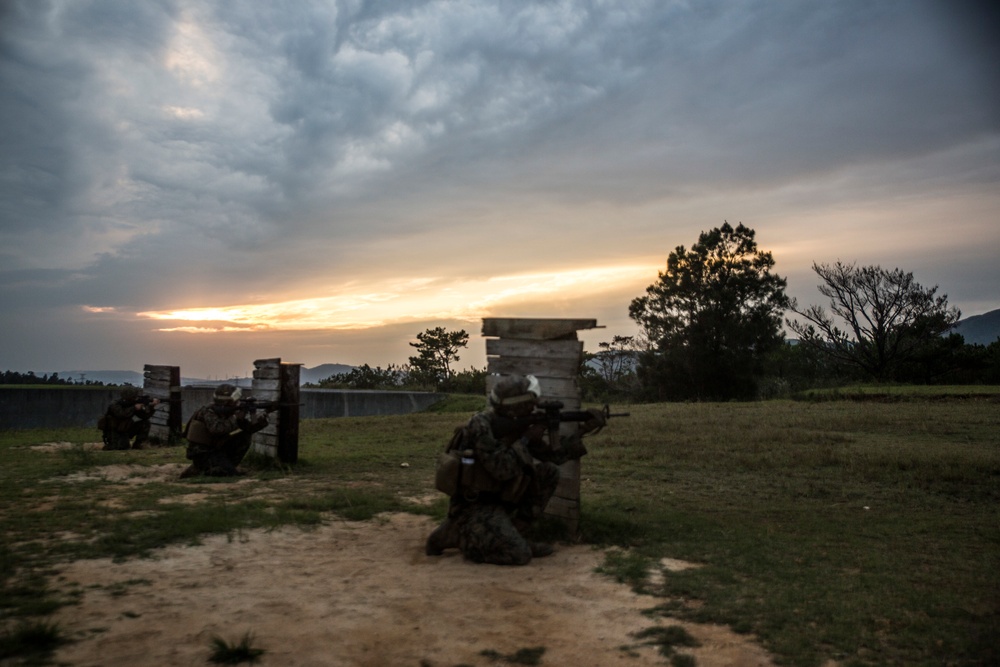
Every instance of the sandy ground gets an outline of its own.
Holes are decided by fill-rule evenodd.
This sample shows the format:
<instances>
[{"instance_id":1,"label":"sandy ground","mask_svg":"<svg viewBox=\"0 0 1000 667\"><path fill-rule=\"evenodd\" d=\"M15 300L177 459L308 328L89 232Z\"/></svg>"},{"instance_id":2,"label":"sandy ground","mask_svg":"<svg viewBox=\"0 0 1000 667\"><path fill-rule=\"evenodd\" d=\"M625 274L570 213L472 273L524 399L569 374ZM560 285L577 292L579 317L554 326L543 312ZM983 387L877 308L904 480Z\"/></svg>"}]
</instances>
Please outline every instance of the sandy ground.
<instances>
[{"instance_id":1,"label":"sandy ground","mask_svg":"<svg viewBox=\"0 0 1000 667\"><path fill-rule=\"evenodd\" d=\"M514 655L519 649L545 647L540 665L584 667L668 665L655 647L643 646L633 633L655 626L681 625L703 645L679 650L694 657L699 667L773 665L767 653L748 638L721 628L650 618L641 613L659 602L595 572L604 554L584 545L558 545L555 555L513 568L468 563L455 550L437 558L423 555L424 540L434 525L427 517L394 513L366 522L348 522L335 518L309 532L296 527L206 538L200 546L169 546L148 557L115 564L106 559L77 561L62 567L57 583L83 591L80 604L62 608L54 620L76 641L57 651L56 662L80 667L130 665L187 666L208 664L213 636L234 644L252 632L254 645L267 651L256 664L280 666L387 666L446 667L512 664L483 654ZM113 483L134 483L143 477L129 466L102 467L101 476ZM158 466L146 474L175 476L183 466ZM665 571L691 565L664 560Z\"/></svg>"}]
</instances>

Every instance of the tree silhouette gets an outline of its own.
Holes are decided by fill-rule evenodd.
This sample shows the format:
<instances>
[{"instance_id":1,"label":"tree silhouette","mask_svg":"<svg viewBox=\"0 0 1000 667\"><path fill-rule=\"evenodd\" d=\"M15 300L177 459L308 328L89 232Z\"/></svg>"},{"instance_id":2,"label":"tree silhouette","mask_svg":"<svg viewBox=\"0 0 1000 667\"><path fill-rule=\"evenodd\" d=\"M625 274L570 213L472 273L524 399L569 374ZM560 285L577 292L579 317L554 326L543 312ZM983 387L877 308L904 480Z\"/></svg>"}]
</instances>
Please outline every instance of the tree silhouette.
<instances>
[{"instance_id":1,"label":"tree silhouette","mask_svg":"<svg viewBox=\"0 0 1000 667\"><path fill-rule=\"evenodd\" d=\"M467 345L469 334L463 330L449 332L442 327L431 328L417 335L418 342L408 344L417 349L419 355L409 358L410 372L417 379L447 388L449 382L452 376L452 363L460 359L458 351Z\"/></svg>"},{"instance_id":2,"label":"tree silhouette","mask_svg":"<svg viewBox=\"0 0 1000 667\"><path fill-rule=\"evenodd\" d=\"M639 324L651 346L640 355L638 375L649 397L663 399L708 399L753 398L766 355L782 343L781 320L789 301L784 292L786 281L771 271L775 263L771 253L758 250L754 231L740 223L735 229L726 221L721 227L702 233L690 250L680 245L668 256L666 271L660 272L658 281L648 287L645 295L632 300L629 310L630 317Z\"/></svg>"},{"instance_id":3,"label":"tree silhouette","mask_svg":"<svg viewBox=\"0 0 1000 667\"><path fill-rule=\"evenodd\" d=\"M824 282L818 286L819 292L830 299L830 313L815 304L801 311L794 302L790 309L805 321L787 320L788 326L802 341L841 363L859 368L876 380L892 379L903 365L921 359L925 361L934 355L934 350L943 350L940 337L951 329L962 315L957 308L949 308L946 295L936 296L938 287L924 288L915 281L912 273L896 269L888 271L878 266L859 267L838 261L833 265L813 263L813 269Z\"/></svg>"}]
</instances>

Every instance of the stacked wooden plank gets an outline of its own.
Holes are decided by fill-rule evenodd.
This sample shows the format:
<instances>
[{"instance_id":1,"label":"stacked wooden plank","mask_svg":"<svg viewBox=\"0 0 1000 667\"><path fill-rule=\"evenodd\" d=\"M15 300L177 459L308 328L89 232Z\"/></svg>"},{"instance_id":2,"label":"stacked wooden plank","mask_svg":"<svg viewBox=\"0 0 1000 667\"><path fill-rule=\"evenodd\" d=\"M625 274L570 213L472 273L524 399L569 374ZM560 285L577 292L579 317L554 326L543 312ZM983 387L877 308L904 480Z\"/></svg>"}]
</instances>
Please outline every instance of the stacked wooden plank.
<instances>
[{"instance_id":1,"label":"stacked wooden plank","mask_svg":"<svg viewBox=\"0 0 1000 667\"><path fill-rule=\"evenodd\" d=\"M182 429L180 371L178 366L153 365L145 364L144 369L143 393L160 401L150 420L150 441L157 444L172 445L179 442Z\"/></svg>"},{"instance_id":2,"label":"stacked wooden plank","mask_svg":"<svg viewBox=\"0 0 1000 667\"><path fill-rule=\"evenodd\" d=\"M296 463L298 454L299 392L300 364L282 363L280 358L255 360L252 381L252 397L262 402L277 402L283 405L278 410L270 413L268 426L254 434L252 442L252 450L285 463Z\"/></svg>"},{"instance_id":3,"label":"stacked wooden plank","mask_svg":"<svg viewBox=\"0 0 1000 667\"><path fill-rule=\"evenodd\" d=\"M542 393L542 400L562 401L565 410L578 410L582 407L578 379L583 357L583 342L577 339L576 331L597 328L596 320L577 319L487 318L483 320L482 335L488 338L486 345L488 377L486 391L490 392L501 376L510 374L533 375L538 378ZM580 460L572 460L560 466L561 479L554 496L546 508L545 514L565 522L570 535L575 535L578 531L580 511ZM561 427L561 435L574 435L580 426L574 423L564 423Z\"/></svg>"}]
</instances>

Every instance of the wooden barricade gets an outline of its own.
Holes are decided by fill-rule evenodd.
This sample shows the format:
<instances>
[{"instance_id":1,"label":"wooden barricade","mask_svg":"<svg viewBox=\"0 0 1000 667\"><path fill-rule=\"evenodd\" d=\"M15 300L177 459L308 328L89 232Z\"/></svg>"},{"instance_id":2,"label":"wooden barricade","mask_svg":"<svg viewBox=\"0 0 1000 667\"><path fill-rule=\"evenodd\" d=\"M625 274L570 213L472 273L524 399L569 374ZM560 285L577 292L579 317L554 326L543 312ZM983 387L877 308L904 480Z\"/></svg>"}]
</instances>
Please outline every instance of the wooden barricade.
<instances>
[{"instance_id":1,"label":"wooden barricade","mask_svg":"<svg viewBox=\"0 0 1000 667\"><path fill-rule=\"evenodd\" d=\"M574 319L488 318L483 320L482 334L486 337L487 369L487 395L503 374L535 375L541 386L543 400L562 401L565 410L580 410L581 401L578 377L583 358L583 342L577 339L576 331L597 328L596 320ZM555 493L544 511L546 515L564 522L571 536L578 535L580 508L580 460L572 460L560 466L560 481ZM565 436L575 434L580 426L575 423L562 423L560 433Z\"/></svg>"},{"instance_id":2,"label":"wooden barricade","mask_svg":"<svg viewBox=\"0 0 1000 667\"><path fill-rule=\"evenodd\" d=\"M285 463L296 463L298 458L300 385L300 374L301 364L282 363L280 358L255 360L254 366L251 395L259 401L278 402L282 404L278 410L269 414L269 425L253 435L252 450Z\"/></svg>"},{"instance_id":3,"label":"wooden barricade","mask_svg":"<svg viewBox=\"0 0 1000 667\"><path fill-rule=\"evenodd\" d=\"M147 364L144 368L143 393L160 401L150 420L150 429L149 438L151 443L162 445L173 445L181 443L182 421L182 394L180 378L180 370L178 366L153 365Z\"/></svg>"}]
</instances>

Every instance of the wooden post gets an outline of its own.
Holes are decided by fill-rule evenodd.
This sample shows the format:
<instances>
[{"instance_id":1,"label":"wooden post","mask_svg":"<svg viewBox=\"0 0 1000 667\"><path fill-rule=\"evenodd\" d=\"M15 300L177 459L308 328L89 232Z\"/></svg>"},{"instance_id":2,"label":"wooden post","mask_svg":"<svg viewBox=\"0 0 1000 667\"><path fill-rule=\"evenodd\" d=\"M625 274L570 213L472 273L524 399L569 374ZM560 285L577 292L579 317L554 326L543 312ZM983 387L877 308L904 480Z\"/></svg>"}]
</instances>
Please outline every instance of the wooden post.
<instances>
[{"instance_id":1,"label":"wooden post","mask_svg":"<svg viewBox=\"0 0 1000 667\"><path fill-rule=\"evenodd\" d=\"M577 330L597 328L596 320L571 319L487 318L483 322L482 335L496 339L486 341L487 363L487 394L491 391L501 375L516 374L524 375L531 374L538 378L544 400L562 401L565 410L580 410L581 402L578 378L583 356L583 343L577 339ZM555 493L545 510L545 515L556 518L564 522L571 536L578 535L580 511L580 460L572 460L560 466L560 481ZM580 426L574 423L562 423L560 432L563 436L576 434Z\"/></svg>"},{"instance_id":2,"label":"wooden post","mask_svg":"<svg viewBox=\"0 0 1000 667\"><path fill-rule=\"evenodd\" d=\"M180 444L182 428L182 393L180 383L180 369L176 366L152 365L146 364L144 368L144 376L143 389L144 393L161 401L150 420L150 443L164 445Z\"/></svg>"},{"instance_id":3,"label":"wooden post","mask_svg":"<svg viewBox=\"0 0 1000 667\"><path fill-rule=\"evenodd\" d=\"M301 364L282 363L280 367L280 399L283 404L278 413L279 431L277 445L277 454L278 460L284 463L296 463L298 459L300 386L300 374Z\"/></svg>"},{"instance_id":4,"label":"wooden post","mask_svg":"<svg viewBox=\"0 0 1000 667\"><path fill-rule=\"evenodd\" d=\"M285 405L271 414L268 426L253 435L252 446L254 451L285 463L295 463L298 457L299 391L300 364L283 364L279 358L255 360L251 392L253 397L261 401L279 402Z\"/></svg>"}]
</instances>

